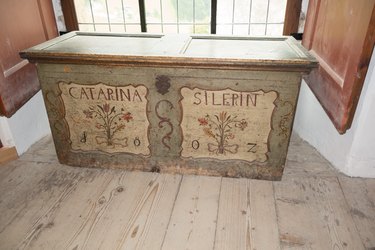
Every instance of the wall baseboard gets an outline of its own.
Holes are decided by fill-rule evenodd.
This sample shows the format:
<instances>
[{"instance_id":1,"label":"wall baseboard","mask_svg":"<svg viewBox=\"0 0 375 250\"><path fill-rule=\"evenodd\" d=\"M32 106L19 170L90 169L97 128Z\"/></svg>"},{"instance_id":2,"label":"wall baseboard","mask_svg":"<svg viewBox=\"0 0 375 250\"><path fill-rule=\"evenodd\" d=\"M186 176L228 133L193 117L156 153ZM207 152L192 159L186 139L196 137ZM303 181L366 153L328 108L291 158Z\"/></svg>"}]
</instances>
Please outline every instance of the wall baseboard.
<instances>
[{"instance_id":1,"label":"wall baseboard","mask_svg":"<svg viewBox=\"0 0 375 250\"><path fill-rule=\"evenodd\" d=\"M14 160L18 158L18 154L16 148L14 147L4 147L0 148L0 164L6 163L10 161Z\"/></svg>"}]
</instances>

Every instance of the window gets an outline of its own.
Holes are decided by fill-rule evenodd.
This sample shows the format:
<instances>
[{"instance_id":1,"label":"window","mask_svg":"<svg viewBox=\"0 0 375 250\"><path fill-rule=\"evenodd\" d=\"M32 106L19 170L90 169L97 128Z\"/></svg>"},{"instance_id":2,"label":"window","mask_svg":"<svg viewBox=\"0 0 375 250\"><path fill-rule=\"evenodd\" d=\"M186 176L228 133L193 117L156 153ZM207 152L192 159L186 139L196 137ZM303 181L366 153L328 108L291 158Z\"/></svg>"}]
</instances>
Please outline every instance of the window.
<instances>
[{"instance_id":1,"label":"window","mask_svg":"<svg viewBox=\"0 0 375 250\"><path fill-rule=\"evenodd\" d=\"M222 34L229 35L227 34L240 35L282 35L286 5L286 0L218 0L217 17L217 34Z\"/></svg>"},{"instance_id":2,"label":"window","mask_svg":"<svg viewBox=\"0 0 375 250\"><path fill-rule=\"evenodd\" d=\"M220 34L227 35L251 35L255 36L274 35L282 35L283 31L285 13L287 0L69 0L74 2L78 28L82 31L129 32L172 33Z\"/></svg>"},{"instance_id":3,"label":"window","mask_svg":"<svg viewBox=\"0 0 375 250\"><path fill-rule=\"evenodd\" d=\"M115 32L141 32L141 24L140 20L138 0L74 0L75 9L76 9L79 30L84 31L92 31Z\"/></svg>"},{"instance_id":4,"label":"window","mask_svg":"<svg viewBox=\"0 0 375 250\"><path fill-rule=\"evenodd\" d=\"M158 1L152 0L145 0L146 20L147 32L158 33L200 33L206 34L210 33L211 4L211 0L162 0Z\"/></svg>"}]
</instances>

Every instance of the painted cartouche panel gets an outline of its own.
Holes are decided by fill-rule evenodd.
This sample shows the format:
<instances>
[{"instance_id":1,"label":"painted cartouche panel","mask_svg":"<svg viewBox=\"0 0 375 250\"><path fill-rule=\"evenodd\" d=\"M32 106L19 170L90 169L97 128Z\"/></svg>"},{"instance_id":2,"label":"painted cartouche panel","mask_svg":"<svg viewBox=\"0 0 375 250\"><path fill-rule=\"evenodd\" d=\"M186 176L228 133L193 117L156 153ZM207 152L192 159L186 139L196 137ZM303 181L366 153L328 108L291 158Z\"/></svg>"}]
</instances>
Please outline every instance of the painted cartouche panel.
<instances>
[{"instance_id":1,"label":"painted cartouche panel","mask_svg":"<svg viewBox=\"0 0 375 250\"><path fill-rule=\"evenodd\" d=\"M191 89L184 86L181 90L182 99L181 103L183 114L181 125L183 138L181 157L206 158L213 158L223 160L237 160L265 162L267 160L268 144L268 139L271 129L271 121L278 93L274 91L265 92L261 90L250 92L240 92L229 89L212 91L197 88Z\"/></svg>"},{"instance_id":2,"label":"painted cartouche panel","mask_svg":"<svg viewBox=\"0 0 375 250\"><path fill-rule=\"evenodd\" d=\"M141 85L139 86L128 85L119 87L109 86L101 83L94 85L82 85L74 83L59 82L59 87L61 91L61 95L65 108L65 119L69 126L71 145L73 150L91 151L98 150L110 153L122 152L145 155L150 155L149 144L147 134L149 123L146 110L147 102L146 98L148 91L146 87Z\"/></svg>"}]
</instances>

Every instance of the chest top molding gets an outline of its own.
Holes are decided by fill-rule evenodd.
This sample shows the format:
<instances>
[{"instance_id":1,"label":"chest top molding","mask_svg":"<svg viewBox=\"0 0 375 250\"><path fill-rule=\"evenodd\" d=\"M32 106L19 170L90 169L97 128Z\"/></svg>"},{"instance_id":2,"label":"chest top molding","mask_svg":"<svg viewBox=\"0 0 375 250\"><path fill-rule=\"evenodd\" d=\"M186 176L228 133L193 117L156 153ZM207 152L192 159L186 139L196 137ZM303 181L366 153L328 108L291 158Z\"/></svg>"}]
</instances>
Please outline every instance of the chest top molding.
<instances>
[{"instance_id":1,"label":"chest top molding","mask_svg":"<svg viewBox=\"0 0 375 250\"><path fill-rule=\"evenodd\" d=\"M238 36L198 35L170 35L138 33L132 34L125 33L121 34L89 32L72 32L20 52L20 56L32 62L41 63L101 64L110 65L126 65L146 67L158 67L230 69L261 70L293 71L308 72L317 66L317 62L293 37L260 37Z\"/></svg>"}]
</instances>

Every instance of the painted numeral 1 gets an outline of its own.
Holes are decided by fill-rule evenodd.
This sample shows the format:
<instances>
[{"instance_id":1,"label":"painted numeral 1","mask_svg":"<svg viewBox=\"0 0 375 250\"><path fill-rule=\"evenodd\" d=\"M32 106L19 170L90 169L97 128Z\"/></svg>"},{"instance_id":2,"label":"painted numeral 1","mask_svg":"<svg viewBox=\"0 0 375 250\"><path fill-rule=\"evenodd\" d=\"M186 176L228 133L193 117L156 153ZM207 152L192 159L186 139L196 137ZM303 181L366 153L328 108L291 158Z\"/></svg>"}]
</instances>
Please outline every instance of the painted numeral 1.
<instances>
[{"instance_id":1,"label":"painted numeral 1","mask_svg":"<svg viewBox=\"0 0 375 250\"><path fill-rule=\"evenodd\" d=\"M86 131L84 131L80 139L81 144L82 143L86 143L87 139L87 136Z\"/></svg>"}]
</instances>

